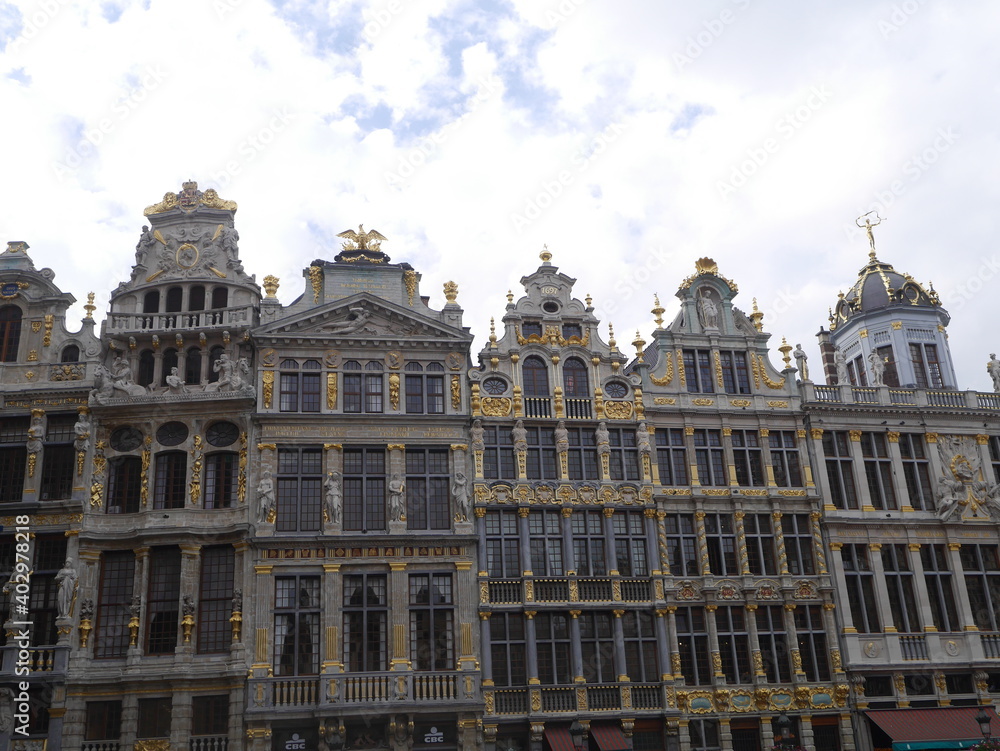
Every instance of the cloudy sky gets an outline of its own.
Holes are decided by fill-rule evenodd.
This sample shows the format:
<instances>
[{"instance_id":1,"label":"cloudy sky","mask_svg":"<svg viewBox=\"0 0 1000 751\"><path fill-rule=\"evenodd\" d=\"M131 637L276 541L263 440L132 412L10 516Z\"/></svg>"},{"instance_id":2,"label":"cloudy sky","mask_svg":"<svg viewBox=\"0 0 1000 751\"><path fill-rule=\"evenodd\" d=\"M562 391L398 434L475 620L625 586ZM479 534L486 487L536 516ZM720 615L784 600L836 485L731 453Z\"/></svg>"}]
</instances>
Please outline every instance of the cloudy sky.
<instances>
[{"instance_id":1,"label":"cloudy sky","mask_svg":"<svg viewBox=\"0 0 1000 751\"><path fill-rule=\"evenodd\" d=\"M723 0L684 3L629 0L375 0L371 2L291 0L0 0L0 101L2 105L0 240L27 240L36 265L55 268L56 282L83 302L92 289L104 311L109 290L128 276L145 208L189 178L237 202L241 255L248 272L281 277L280 299L287 304L303 291L302 267L338 252L336 233L362 222L391 238L383 250L423 272L422 293L443 305L442 283L454 279L479 346L521 276L536 268L543 243L618 334L619 343L650 332L654 291L673 317L678 307L673 294L698 257L710 255L741 290L735 304L748 311L755 296L775 337L802 343L819 366L815 336L841 288L846 291L867 259L867 241L853 220L873 208L888 219L876 232L880 257L936 288L952 317L950 340L962 388L989 388L984 363L1000 343L995 324L1000 275L996 238L1000 46L1000 7L994 2Z\"/></svg>"}]
</instances>

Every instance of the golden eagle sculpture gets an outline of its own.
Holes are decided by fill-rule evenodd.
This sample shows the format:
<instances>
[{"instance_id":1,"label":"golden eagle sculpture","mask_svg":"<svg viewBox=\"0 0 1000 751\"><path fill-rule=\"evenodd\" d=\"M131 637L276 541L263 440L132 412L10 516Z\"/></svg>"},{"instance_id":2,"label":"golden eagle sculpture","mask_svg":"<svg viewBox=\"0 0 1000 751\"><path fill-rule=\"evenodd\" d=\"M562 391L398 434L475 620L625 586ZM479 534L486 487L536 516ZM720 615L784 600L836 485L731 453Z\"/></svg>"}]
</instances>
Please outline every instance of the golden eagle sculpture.
<instances>
[{"instance_id":1,"label":"golden eagle sculpture","mask_svg":"<svg viewBox=\"0 0 1000 751\"><path fill-rule=\"evenodd\" d=\"M335 236L347 239L343 244L343 250L369 250L376 251L380 250L380 242L388 239L376 230L365 231L362 224L359 224L359 230L355 231L351 229L341 232Z\"/></svg>"}]
</instances>

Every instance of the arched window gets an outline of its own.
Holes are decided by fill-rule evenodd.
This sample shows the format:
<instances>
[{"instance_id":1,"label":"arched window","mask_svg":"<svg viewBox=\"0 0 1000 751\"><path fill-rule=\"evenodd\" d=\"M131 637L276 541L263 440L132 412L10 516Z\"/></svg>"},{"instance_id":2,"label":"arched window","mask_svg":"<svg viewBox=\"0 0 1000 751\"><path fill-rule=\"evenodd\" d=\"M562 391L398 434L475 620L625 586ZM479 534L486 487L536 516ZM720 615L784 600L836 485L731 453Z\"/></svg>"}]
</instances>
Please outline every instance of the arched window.
<instances>
[{"instance_id":1,"label":"arched window","mask_svg":"<svg viewBox=\"0 0 1000 751\"><path fill-rule=\"evenodd\" d=\"M160 293L157 289L146 293L144 297L143 306L143 313L158 313L160 304Z\"/></svg>"},{"instance_id":2,"label":"arched window","mask_svg":"<svg viewBox=\"0 0 1000 751\"><path fill-rule=\"evenodd\" d=\"M60 362L65 363L74 363L79 362L79 357L80 351L78 345L67 345L62 351L60 359Z\"/></svg>"},{"instance_id":3,"label":"arched window","mask_svg":"<svg viewBox=\"0 0 1000 751\"><path fill-rule=\"evenodd\" d=\"M166 377L171 374L172 370L173 369L178 367L178 352L174 349L168 349L164 351L162 363L161 385L166 386Z\"/></svg>"},{"instance_id":4,"label":"arched window","mask_svg":"<svg viewBox=\"0 0 1000 751\"><path fill-rule=\"evenodd\" d=\"M11 304L0 309L0 362L14 362L17 358L21 329L22 310L18 307Z\"/></svg>"},{"instance_id":5,"label":"arched window","mask_svg":"<svg viewBox=\"0 0 1000 751\"><path fill-rule=\"evenodd\" d=\"M523 386L524 396L549 396L549 389L546 366L543 360L536 356L530 356L525 359L522 368Z\"/></svg>"},{"instance_id":6,"label":"arched window","mask_svg":"<svg viewBox=\"0 0 1000 751\"><path fill-rule=\"evenodd\" d=\"M172 287L167 291L166 298L166 312L179 312L182 310L183 292L182 287Z\"/></svg>"},{"instance_id":7,"label":"arched window","mask_svg":"<svg viewBox=\"0 0 1000 751\"><path fill-rule=\"evenodd\" d=\"M188 309L191 311L201 311L205 309L205 302L206 296L204 286L196 285L191 288L189 294L189 302Z\"/></svg>"},{"instance_id":8,"label":"arched window","mask_svg":"<svg viewBox=\"0 0 1000 751\"><path fill-rule=\"evenodd\" d=\"M211 348L209 356L209 366L208 382L213 383L219 381L219 372L214 368L215 362L221 358L221 356L225 351L224 347L217 345Z\"/></svg>"},{"instance_id":9,"label":"arched window","mask_svg":"<svg viewBox=\"0 0 1000 751\"><path fill-rule=\"evenodd\" d=\"M155 362L152 350L143 350L140 354L139 359L137 381L139 385L148 386L153 383Z\"/></svg>"},{"instance_id":10,"label":"arched window","mask_svg":"<svg viewBox=\"0 0 1000 751\"><path fill-rule=\"evenodd\" d=\"M201 350L197 348L190 348L187 352L185 364L185 382L189 384L200 384L201 380L202 360Z\"/></svg>"},{"instance_id":11,"label":"arched window","mask_svg":"<svg viewBox=\"0 0 1000 751\"><path fill-rule=\"evenodd\" d=\"M228 288L224 287L217 287L212 292L211 300L213 309L217 309L226 308L228 305Z\"/></svg>"},{"instance_id":12,"label":"arched window","mask_svg":"<svg viewBox=\"0 0 1000 751\"><path fill-rule=\"evenodd\" d=\"M563 367L563 374L564 390L566 398L589 398L590 394L589 389L587 368L583 361L576 357L567 359Z\"/></svg>"}]
</instances>

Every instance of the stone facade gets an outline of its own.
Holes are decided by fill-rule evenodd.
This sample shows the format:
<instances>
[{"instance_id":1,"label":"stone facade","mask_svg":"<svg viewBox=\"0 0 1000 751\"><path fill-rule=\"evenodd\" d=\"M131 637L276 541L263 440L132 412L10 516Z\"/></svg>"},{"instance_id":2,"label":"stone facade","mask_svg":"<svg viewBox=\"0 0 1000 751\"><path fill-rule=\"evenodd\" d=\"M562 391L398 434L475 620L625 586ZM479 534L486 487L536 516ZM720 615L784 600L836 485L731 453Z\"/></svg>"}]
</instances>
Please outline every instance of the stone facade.
<instances>
[{"instance_id":1,"label":"stone facade","mask_svg":"<svg viewBox=\"0 0 1000 751\"><path fill-rule=\"evenodd\" d=\"M786 725L795 742L813 750L871 751L893 742L877 723L887 710L933 707L945 721L1000 692L1000 501L998 395L957 391L944 329L950 320L936 295L874 254L820 335L822 385L813 381L801 347L771 346L755 301L748 314L735 305L739 288L706 257L679 284L680 313L668 324L657 299L650 342L637 332L627 355L546 251L495 321L475 363L456 284L447 282L443 309L429 308L418 271L387 256L377 230L347 231L342 252L304 268L301 296L284 307L276 297L279 279L248 276L239 258L235 204L189 182L147 209L130 279L115 289L99 336L90 303L80 331L68 331L64 315L72 301L15 241L0 256L0 501L6 505L0 544L6 622L0 693L0 746L22 749L151 750L508 751L768 749ZM18 671L27 669L28 712L21 718ZM18 642L23 617L32 623L27 645Z\"/></svg>"}]
</instances>

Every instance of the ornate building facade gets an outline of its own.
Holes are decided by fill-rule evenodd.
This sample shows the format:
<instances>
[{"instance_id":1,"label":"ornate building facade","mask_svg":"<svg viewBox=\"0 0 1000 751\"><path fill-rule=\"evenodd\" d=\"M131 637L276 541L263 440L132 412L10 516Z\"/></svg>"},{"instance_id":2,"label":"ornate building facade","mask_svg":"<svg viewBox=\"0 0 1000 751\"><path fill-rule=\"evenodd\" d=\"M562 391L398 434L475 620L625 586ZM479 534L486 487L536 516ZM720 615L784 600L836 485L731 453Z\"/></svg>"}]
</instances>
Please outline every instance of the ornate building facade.
<instances>
[{"instance_id":1,"label":"ornate building facade","mask_svg":"<svg viewBox=\"0 0 1000 751\"><path fill-rule=\"evenodd\" d=\"M445 284L443 308L429 308L418 271L385 255L378 231L346 231L342 253L304 268L301 296L285 306L277 300L278 279L249 276L240 262L234 203L189 183L147 209L130 279L114 290L99 336L90 303L80 331L68 331L64 314L74 299L54 286L52 270L35 270L22 241L0 254L0 502L6 505L0 539L5 621L0 700L0 746L26 750L392 751L747 751L770 748L781 737L819 751L869 751L914 739L969 740L961 726L1000 690L999 396L957 390L945 329L950 320L935 293L872 254L818 339L826 385L812 381L805 352L782 342L778 368L755 300L748 314L734 305L739 288L706 257L677 286L680 311L669 324L657 299L650 342L637 332L627 355L546 251L494 322L475 362L455 283Z\"/></svg>"}]
</instances>

